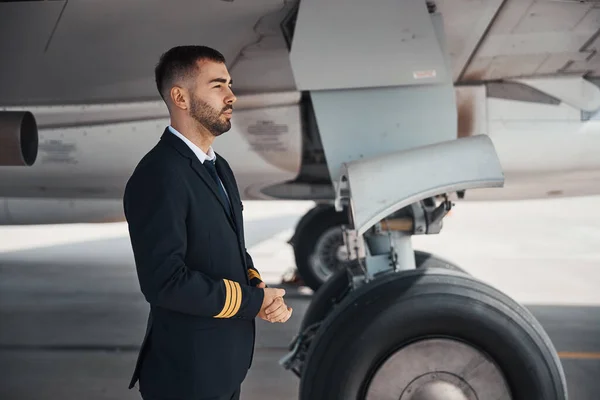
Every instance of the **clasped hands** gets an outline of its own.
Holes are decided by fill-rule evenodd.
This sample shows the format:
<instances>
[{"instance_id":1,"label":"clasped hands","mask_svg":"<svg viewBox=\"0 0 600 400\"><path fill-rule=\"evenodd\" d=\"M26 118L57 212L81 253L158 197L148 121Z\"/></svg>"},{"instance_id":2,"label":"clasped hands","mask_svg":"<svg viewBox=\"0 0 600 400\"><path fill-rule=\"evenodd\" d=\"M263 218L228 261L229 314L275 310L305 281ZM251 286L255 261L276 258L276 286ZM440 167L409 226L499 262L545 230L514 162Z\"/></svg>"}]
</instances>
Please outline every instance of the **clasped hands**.
<instances>
[{"instance_id":1,"label":"clasped hands","mask_svg":"<svg viewBox=\"0 0 600 400\"><path fill-rule=\"evenodd\" d=\"M264 299L258 316L264 320L273 323L277 322L284 323L291 317L293 309L285 304L283 297L285 294L285 289L267 288L264 282L262 282L256 286L264 290Z\"/></svg>"}]
</instances>

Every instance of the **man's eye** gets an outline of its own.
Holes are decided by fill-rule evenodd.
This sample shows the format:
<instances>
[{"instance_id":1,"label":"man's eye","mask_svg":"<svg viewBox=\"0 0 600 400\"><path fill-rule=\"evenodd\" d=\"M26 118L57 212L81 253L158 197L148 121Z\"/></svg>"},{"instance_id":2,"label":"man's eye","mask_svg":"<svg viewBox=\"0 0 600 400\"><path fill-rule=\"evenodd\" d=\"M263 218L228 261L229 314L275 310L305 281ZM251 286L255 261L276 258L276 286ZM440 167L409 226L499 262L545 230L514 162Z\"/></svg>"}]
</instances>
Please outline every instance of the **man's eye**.
<instances>
[{"instance_id":1,"label":"man's eye","mask_svg":"<svg viewBox=\"0 0 600 400\"><path fill-rule=\"evenodd\" d=\"M220 88L221 86L222 85L217 85L212 88Z\"/></svg>"}]
</instances>

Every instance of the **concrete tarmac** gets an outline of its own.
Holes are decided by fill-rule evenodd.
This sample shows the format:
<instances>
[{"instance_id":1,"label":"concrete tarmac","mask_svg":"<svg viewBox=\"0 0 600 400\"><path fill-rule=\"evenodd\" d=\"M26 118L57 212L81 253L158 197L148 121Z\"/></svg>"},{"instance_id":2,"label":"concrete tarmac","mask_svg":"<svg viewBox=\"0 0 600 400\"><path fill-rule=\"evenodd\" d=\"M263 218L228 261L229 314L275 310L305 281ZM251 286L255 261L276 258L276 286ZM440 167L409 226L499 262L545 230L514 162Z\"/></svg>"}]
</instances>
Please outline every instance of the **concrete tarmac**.
<instances>
[{"instance_id":1,"label":"concrete tarmac","mask_svg":"<svg viewBox=\"0 0 600 400\"><path fill-rule=\"evenodd\" d=\"M144 332L148 307L140 293L125 224L0 228L0 400L141 399L136 389L128 390L127 386ZM561 357L567 378L571 400L594 400L600 397L600 235L600 197L575 199L500 203L458 203L440 235L414 238L414 248L431 251L460 265L477 277L492 284L526 305L546 329ZM310 289L288 289L287 302L295 309L292 319L286 324L271 324L258 320L257 348L253 367L243 385L242 400L276 400L297 399L299 380L277 364L298 328L311 297ZM285 242L292 234L291 228L311 203L248 203L245 210L249 251L267 283L277 284L285 271L293 267L293 252Z\"/></svg>"}]
</instances>

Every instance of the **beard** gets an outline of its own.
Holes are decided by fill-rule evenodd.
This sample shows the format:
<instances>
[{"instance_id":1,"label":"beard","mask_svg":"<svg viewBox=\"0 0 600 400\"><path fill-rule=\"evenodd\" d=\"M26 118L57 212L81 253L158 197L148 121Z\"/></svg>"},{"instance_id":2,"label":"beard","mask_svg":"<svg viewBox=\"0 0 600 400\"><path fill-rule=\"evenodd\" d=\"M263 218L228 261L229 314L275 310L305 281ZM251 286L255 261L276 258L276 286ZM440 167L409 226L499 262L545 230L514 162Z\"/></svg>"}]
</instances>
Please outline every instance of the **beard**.
<instances>
[{"instance_id":1,"label":"beard","mask_svg":"<svg viewBox=\"0 0 600 400\"><path fill-rule=\"evenodd\" d=\"M208 130L212 135L217 137L231 129L231 123L229 119L222 119L221 117L222 113L228 110L232 110L232 106L226 106L220 110L215 109L205 102L198 98L192 96L190 103L190 116L194 119Z\"/></svg>"}]
</instances>

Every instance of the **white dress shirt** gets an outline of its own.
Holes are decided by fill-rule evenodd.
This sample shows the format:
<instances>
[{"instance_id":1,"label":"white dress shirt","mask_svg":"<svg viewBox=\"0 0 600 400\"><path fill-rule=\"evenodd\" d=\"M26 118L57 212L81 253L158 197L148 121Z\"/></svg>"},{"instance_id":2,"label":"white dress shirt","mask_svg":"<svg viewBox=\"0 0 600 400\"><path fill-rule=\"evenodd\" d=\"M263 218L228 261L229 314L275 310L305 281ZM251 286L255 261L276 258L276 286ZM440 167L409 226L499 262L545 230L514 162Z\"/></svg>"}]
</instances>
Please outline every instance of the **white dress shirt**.
<instances>
[{"instance_id":1,"label":"white dress shirt","mask_svg":"<svg viewBox=\"0 0 600 400\"><path fill-rule=\"evenodd\" d=\"M208 150L208 154L203 151L202 149L197 146L182 134L170 125L168 127L170 131L178 137L187 144L189 148L193 151L201 163L203 164L205 160L216 160L216 155L211 145Z\"/></svg>"},{"instance_id":2,"label":"white dress shirt","mask_svg":"<svg viewBox=\"0 0 600 400\"><path fill-rule=\"evenodd\" d=\"M204 164L204 161L209 160L209 161L216 160L216 155L211 145L206 153L200 148L183 135L170 125L168 127L171 132L182 140L194 153L202 164ZM219 180L229 201L229 196L219 176Z\"/></svg>"}]
</instances>

